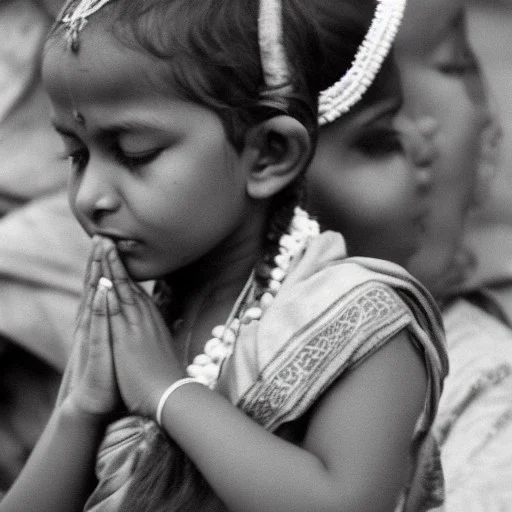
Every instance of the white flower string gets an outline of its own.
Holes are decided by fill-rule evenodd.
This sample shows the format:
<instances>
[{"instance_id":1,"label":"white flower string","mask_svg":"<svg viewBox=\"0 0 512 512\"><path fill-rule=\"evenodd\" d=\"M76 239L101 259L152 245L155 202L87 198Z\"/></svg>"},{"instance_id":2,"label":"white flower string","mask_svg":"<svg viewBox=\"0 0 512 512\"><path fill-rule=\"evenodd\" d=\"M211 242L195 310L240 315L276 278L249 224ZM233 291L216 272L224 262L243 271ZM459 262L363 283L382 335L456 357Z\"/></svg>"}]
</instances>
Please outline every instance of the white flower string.
<instances>
[{"instance_id":1,"label":"white flower string","mask_svg":"<svg viewBox=\"0 0 512 512\"><path fill-rule=\"evenodd\" d=\"M279 251L274 260L274 266L270 268L268 273L270 277L264 290L259 299L249 306L244 308L243 306L255 285L254 270L237 300L225 325L218 325L212 331L212 338L206 342L203 353L196 356L193 361L186 369L188 376L194 378L211 389L215 388L223 362L232 354L241 326L261 319L264 313L269 306L280 289L294 258L303 252L310 240L321 232L318 223L309 217L308 213L299 207L295 207L294 216L290 224L289 231L281 236L279 242Z\"/></svg>"},{"instance_id":2,"label":"white flower string","mask_svg":"<svg viewBox=\"0 0 512 512\"><path fill-rule=\"evenodd\" d=\"M112 0L80 0L69 2L64 9L62 16L59 22L66 26L66 37L69 47L73 52L77 52L79 47L78 38L80 31L87 25L87 18L102 8Z\"/></svg>"},{"instance_id":3,"label":"white flower string","mask_svg":"<svg viewBox=\"0 0 512 512\"><path fill-rule=\"evenodd\" d=\"M337 83L320 93L319 100L319 114L318 121L321 126L334 121L356 104L370 86L381 67L390 50L403 17L406 4L406 0L377 0L378 3L372 23L363 41L358 50L350 68Z\"/></svg>"},{"instance_id":4,"label":"white flower string","mask_svg":"<svg viewBox=\"0 0 512 512\"><path fill-rule=\"evenodd\" d=\"M283 39L282 12L282 5L281 0L260 0L259 6L258 31L261 66L263 71L264 82L267 88L272 89L278 89L285 85L290 83L290 72L286 56Z\"/></svg>"}]
</instances>

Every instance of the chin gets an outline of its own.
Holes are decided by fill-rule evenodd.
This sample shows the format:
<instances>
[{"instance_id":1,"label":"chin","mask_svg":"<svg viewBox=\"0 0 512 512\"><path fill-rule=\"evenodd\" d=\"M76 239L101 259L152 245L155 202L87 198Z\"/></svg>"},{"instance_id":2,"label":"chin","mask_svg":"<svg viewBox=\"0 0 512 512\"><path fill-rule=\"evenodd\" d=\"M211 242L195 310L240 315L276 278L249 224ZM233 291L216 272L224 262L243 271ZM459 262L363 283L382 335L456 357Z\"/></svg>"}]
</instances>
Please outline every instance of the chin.
<instances>
[{"instance_id":1,"label":"chin","mask_svg":"<svg viewBox=\"0 0 512 512\"><path fill-rule=\"evenodd\" d=\"M144 262L137 261L131 258L122 258L124 264L127 272L133 281L140 282L157 280L162 278L169 273L163 269L156 268L152 265L146 261Z\"/></svg>"}]
</instances>

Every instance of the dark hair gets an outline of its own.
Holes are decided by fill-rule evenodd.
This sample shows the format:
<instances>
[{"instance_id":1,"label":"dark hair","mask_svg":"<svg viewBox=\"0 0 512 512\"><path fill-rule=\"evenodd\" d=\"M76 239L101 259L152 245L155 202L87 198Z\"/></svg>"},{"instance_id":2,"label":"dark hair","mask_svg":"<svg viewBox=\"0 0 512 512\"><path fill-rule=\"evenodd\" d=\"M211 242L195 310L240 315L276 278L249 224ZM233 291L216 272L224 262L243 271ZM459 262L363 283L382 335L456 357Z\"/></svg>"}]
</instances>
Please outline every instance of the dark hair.
<instances>
[{"instance_id":1,"label":"dark hair","mask_svg":"<svg viewBox=\"0 0 512 512\"><path fill-rule=\"evenodd\" d=\"M285 96L271 96L262 101L262 95L265 91L258 44L257 23L259 0L120 0L107 5L113 33L119 40L137 50L144 51L169 64L161 85L170 84L173 91L184 98L211 108L222 119L227 135L236 148L242 149L247 128L264 120L283 113L298 119L307 128L314 146L317 136L317 99L320 91L338 80L351 63L355 53L367 30L375 5L374 0L282 0L283 14L284 46L292 74L292 86ZM135 468L133 479L123 504L122 510L152 511L219 511L225 508L198 470L176 443L162 433L151 442ZM279 235L287 228L295 206L300 200L302 187L298 181L276 196L270 227L270 245L266 251L267 258L275 249ZM51 33L61 32L57 25Z\"/></svg>"},{"instance_id":2,"label":"dark hair","mask_svg":"<svg viewBox=\"0 0 512 512\"><path fill-rule=\"evenodd\" d=\"M128 46L148 53L166 63L160 86L171 86L174 94L212 109L221 117L228 137L237 149L242 149L246 128L282 112L296 118L307 128L312 140L316 139L317 127L316 118L318 86L317 62L320 55L316 34L306 2L291 0L283 2L284 41L292 73L291 93L285 98L275 96L275 102L261 102L264 87L257 34L258 0L124 0L109 3L98 13L91 16L91 22L104 11L109 10L108 18L113 22L109 28L118 39ZM57 23L51 33L61 32L62 26Z\"/></svg>"},{"instance_id":3,"label":"dark hair","mask_svg":"<svg viewBox=\"0 0 512 512\"><path fill-rule=\"evenodd\" d=\"M317 23L323 58L319 78L319 85L321 90L326 89L338 81L349 68L361 43L365 36L375 13L376 5L376 0L308 0L310 8L315 10L315 19Z\"/></svg>"}]
</instances>

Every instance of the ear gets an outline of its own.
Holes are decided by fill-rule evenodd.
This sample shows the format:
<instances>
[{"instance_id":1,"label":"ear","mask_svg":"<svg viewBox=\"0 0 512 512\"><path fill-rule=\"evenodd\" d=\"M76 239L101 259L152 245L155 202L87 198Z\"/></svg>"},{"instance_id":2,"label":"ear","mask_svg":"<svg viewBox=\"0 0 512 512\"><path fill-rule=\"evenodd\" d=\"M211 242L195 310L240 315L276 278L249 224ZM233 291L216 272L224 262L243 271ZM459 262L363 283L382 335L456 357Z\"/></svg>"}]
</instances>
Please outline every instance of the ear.
<instances>
[{"instance_id":1,"label":"ear","mask_svg":"<svg viewBox=\"0 0 512 512\"><path fill-rule=\"evenodd\" d=\"M271 197L291 183L301 172L308 162L311 150L311 141L305 126L297 120L289 116L283 115L274 117L261 123L250 129L246 135L243 153L243 159L247 174L247 192L253 199L265 199Z\"/></svg>"}]
</instances>

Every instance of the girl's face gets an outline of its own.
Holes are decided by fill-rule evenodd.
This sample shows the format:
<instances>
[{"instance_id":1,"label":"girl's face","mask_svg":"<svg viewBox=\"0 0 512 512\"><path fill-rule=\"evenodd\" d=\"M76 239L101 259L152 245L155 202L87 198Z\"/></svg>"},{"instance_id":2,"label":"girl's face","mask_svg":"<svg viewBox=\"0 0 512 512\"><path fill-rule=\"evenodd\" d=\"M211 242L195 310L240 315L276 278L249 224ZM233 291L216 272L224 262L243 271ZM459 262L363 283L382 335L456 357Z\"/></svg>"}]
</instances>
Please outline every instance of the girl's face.
<instances>
[{"instance_id":1,"label":"girl's face","mask_svg":"<svg viewBox=\"0 0 512 512\"><path fill-rule=\"evenodd\" d=\"M442 289L455 284L463 278L463 267L457 264L454 257L460 248L467 211L474 202L478 167L480 160L482 130L491 123L484 86L478 65L472 52L468 45L463 17L455 2L436 1L437 7L429 4L428 8L419 0L412 3L405 19L403 30L398 35L397 55L401 70L404 89L404 109L413 118L428 116L436 119L438 128L433 141L438 150L439 156L433 168L433 182L430 213L427 219L425 239L421 249L410 262L408 269L435 293L442 293Z\"/></svg>"},{"instance_id":2,"label":"girl's face","mask_svg":"<svg viewBox=\"0 0 512 512\"><path fill-rule=\"evenodd\" d=\"M102 234L113 238L130 273L135 279L146 280L161 277L216 251L222 255L227 247L236 247L248 220L244 175L237 172L241 157L229 143L219 117L207 108L180 100L157 86L161 63L147 54L124 47L104 30L97 30L94 22L80 36L80 48L77 54L70 53L65 42L54 38L47 50L43 64L44 79L54 108L54 123L64 142L66 154L71 166L69 192L70 203L74 213L89 235Z\"/></svg>"},{"instance_id":3,"label":"girl's face","mask_svg":"<svg viewBox=\"0 0 512 512\"><path fill-rule=\"evenodd\" d=\"M341 232L345 238L349 255L377 257L404 264L418 247L422 231L422 225L426 212L426 188L420 185L404 153L401 138L396 128L397 115L402 103L399 74L391 61L382 70L375 83L357 107L337 121L321 128L316 154L309 171L309 203L311 212L318 217L324 227Z\"/></svg>"}]
</instances>

